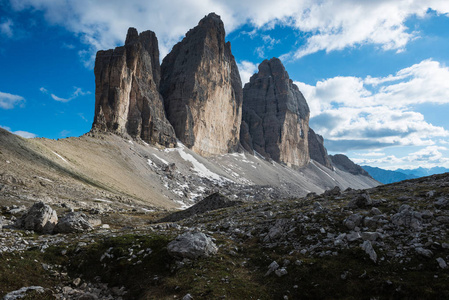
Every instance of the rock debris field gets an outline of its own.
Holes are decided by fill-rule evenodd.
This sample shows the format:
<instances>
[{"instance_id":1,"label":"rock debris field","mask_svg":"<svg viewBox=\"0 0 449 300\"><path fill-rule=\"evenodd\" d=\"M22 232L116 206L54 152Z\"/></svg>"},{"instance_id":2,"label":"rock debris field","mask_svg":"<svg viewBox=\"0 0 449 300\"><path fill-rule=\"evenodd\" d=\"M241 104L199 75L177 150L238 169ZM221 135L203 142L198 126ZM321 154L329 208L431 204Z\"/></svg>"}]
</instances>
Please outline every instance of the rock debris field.
<instances>
[{"instance_id":1,"label":"rock debris field","mask_svg":"<svg viewBox=\"0 0 449 300\"><path fill-rule=\"evenodd\" d=\"M449 298L449 272L447 264L449 260L449 174L443 174L378 187L366 190L341 190L337 187L318 195L312 193L300 199L241 202L233 203L224 196L216 194L203 200L183 214L176 213L172 219L168 212L130 212L125 213L59 210L55 219L56 212L46 204L37 202L33 207L2 206L2 230L0 234L0 295L7 299L251 299L374 298ZM165 219L177 222L160 222Z\"/></svg>"}]
</instances>

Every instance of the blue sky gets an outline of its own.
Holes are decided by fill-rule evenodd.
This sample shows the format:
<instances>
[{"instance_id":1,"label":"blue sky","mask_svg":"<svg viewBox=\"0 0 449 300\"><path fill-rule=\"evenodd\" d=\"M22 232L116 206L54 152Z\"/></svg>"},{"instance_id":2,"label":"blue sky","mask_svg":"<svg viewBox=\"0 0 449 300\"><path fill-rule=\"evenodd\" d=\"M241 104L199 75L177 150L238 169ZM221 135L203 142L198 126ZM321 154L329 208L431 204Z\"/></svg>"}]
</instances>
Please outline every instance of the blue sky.
<instances>
[{"instance_id":1,"label":"blue sky","mask_svg":"<svg viewBox=\"0 0 449 300\"><path fill-rule=\"evenodd\" d=\"M53 0L0 0L0 126L23 136L32 137L62 138L82 135L91 129L95 99L94 59L96 51L123 45L128 27L136 27L139 31L154 30L159 40L161 57L165 56L176 42L206 14L213 12L221 15L244 83L257 70L257 66L262 60L276 56L281 58L291 78L305 95L311 110L311 127L325 138L325 144L330 153L345 153L356 162L389 169L440 166L449 166L449 2L445 0L392 0L366 1L352 0L330 1L285 0L281 2L265 0L231 1L204 0L165 1L123 1Z\"/></svg>"}]
</instances>

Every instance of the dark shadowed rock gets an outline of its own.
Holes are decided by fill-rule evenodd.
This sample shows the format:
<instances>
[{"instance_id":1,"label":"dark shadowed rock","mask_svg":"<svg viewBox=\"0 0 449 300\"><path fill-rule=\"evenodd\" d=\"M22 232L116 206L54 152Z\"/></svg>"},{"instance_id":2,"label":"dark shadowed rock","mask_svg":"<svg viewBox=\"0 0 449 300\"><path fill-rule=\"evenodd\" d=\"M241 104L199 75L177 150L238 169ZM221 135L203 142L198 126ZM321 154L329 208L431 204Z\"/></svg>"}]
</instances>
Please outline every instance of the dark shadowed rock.
<instances>
[{"instance_id":1,"label":"dark shadowed rock","mask_svg":"<svg viewBox=\"0 0 449 300\"><path fill-rule=\"evenodd\" d=\"M176 222L198 214L205 213L205 212L234 206L242 203L238 201L233 201L224 196L219 193L214 193L205 198L186 210L176 212L158 221L161 222Z\"/></svg>"},{"instance_id":2,"label":"dark shadowed rock","mask_svg":"<svg viewBox=\"0 0 449 300\"><path fill-rule=\"evenodd\" d=\"M198 25L187 33L184 39L173 47L172 51L164 58L162 65L161 92L163 96L168 119L174 128L177 138L194 151L202 155L222 154L234 151L238 148L241 117L242 93L241 81L237 66L231 51L230 43L225 43L225 32L223 23L218 15L211 13L200 21Z\"/></svg>"},{"instance_id":3,"label":"dark shadowed rock","mask_svg":"<svg viewBox=\"0 0 449 300\"><path fill-rule=\"evenodd\" d=\"M148 143L171 147L176 146L176 140L174 130L166 118L162 98L159 92L160 76L160 70L158 42L154 32L150 31L141 32L140 36L135 28L130 28L127 35L125 45L112 50L98 51L95 64L96 90L95 94L96 102L93 129L113 132L124 136L128 135L135 138L140 138Z\"/></svg>"},{"instance_id":4,"label":"dark shadowed rock","mask_svg":"<svg viewBox=\"0 0 449 300\"><path fill-rule=\"evenodd\" d=\"M373 205L373 202L370 196L367 192L362 192L354 197L348 204L348 207L351 208L365 208L370 206Z\"/></svg>"},{"instance_id":5,"label":"dark shadowed rock","mask_svg":"<svg viewBox=\"0 0 449 300\"><path fill-rule=\"evenodd\" d=\"M39 202L34 204L31 208L16 221L16 227L21 228L28 230L32 230L39 233L51 233L58 221L57 213L50 206L43 203L43 202Z\"/></svg>"},{"instance_id":6,"label":"dark shadowed rock","mask_svg":"<svg viewBox=\"0 0 449 300\"><path fill-rule=\"evenodd\" d=\"M341 190L339 186L335 186L335 187L329 190L326 190L323 194L323 196L327 197L331 197L340 196L341 194Z\"/></svg>"},{"instance_id":7,"label":"dark shadowed rock","mask_svg":"<svg viewBox=\"0 0 449 300\"><path fill-rule=\"evenodd\" d=\"M276 58L263 61L259 66L259 72L252 76L249 83L245 84L243 91L242 126L241 143L248 150L254 150L265 157L294 166L303 166L309 162L308 134L309 130L309 109L306 101L297 86L293 83L280 60Z\"/></svg>"},{"instance_id":8,"label":"dark shadowed rock","mask_svg":"<svg viewBox=\"0 0 449 300\"><path fill-rule=\"evenodd\" d=\"M310 158L327 167L332 170L332 164L327 152L326 148L324 146L324 140L322 136L317 134L312 130L314 129L309 128L308 138L308 142L309 152Z\"/></svg>"},{"instance_id":9,"label":"dark shadowed rock","mask_svg":"<svg viewBox=\"0 0 449 300\"><path fill-rule=\"evenodd\" d=\"M331 160L333 165L339 169L350 173L354 175L361 175L366 176L371 178L371 176L360 166L351 161L348 157L342 154L338 154L334 155L330 155L329 157Z\"/></svg>"}]
</instances>

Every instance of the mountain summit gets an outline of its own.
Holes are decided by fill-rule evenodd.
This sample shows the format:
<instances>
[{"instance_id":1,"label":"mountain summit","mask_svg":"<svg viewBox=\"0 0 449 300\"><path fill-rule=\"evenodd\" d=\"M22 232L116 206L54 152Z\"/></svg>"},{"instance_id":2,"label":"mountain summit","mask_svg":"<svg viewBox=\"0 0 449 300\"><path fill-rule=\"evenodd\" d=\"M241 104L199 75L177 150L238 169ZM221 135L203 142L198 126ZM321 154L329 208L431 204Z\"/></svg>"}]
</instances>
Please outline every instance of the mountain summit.
<instances>
[{"instance_id":1,"label":"mountain summit","mask_svg":"<svg viewBox=\"0 0 449 300\"><path fill-rule=\"evenodd\" d=\"M127 35L125 45L111 50L97 52L94 71L96 80L95 105L95 115L92 128L96 130L113 132L122 135L128 135L134 138L139 138L150 144L171 147L176 145L175 131L166 118L162 98L159 92L160 76L160 69L158 43L155 33L147 30L139 35L135 28L130 28Z\"/></svg>"},{"instance_id":2,"label":"mountain summit","mask_svg":"<svg viewBox=\"0 0 449 300\"><path fill-rule=\"evenodd\" d=\"M179 140L194 151L204 156L233 152L237 150L239 143L239 135L241 119L242 93L242 86L239 72L234 57L231 52L231 46L229 42L225 43L225 32L223 23L218 15L212 13L202 19L197 26L189 31L183 40L174 46L172 51L164 58L161 68L162 70L161 89L168 118L173 126Z\"/></svg>"},{"instance_id":3,"label":"mountain summit","mask_svg":"<svg viewBox=\"0 0 449 300\"><path fill-rule=\"evenodd\" d=\"M196 27L188 31L185 36L159 64L158 42L154 31L145 31L139 34L135 28L129 28L124 46L97 53L95 66L96 86L96 100L93 130L105 131L164 147L176 147L176 140L203 157L218 155L245 150L290 167L299 168L307 166L311 160L331 170L336 166L347 172L355 168L349 160L334 162L328 155L324 145L324 139L309 127L310 112L306 99L290 78L282 62L277 58L263 61L243 89L237 65L231 50L231 44L225 41L225 29L221 18L213 12L201 19ZM365 172L357 172L357 175L370 176ZM350 169L342 167L351 165Z\"/></svg>"},{"instance_id":4,"label":"mountain summit","mask_svg":"<svg viewBox=\"0 0 449 300\"><path fill-rule=\"evenodd\" d=\"M307 103L303 95L289 77L281 61L277 58L263 61L259 66L259 72L253 75L243 89L244 96L243 107L242 138L242 143L247 150L253 150L268 158L294 166L302 166L308 163L310 159L308 144L309 118L310 111Z\"/></svg>"}]
</instances>

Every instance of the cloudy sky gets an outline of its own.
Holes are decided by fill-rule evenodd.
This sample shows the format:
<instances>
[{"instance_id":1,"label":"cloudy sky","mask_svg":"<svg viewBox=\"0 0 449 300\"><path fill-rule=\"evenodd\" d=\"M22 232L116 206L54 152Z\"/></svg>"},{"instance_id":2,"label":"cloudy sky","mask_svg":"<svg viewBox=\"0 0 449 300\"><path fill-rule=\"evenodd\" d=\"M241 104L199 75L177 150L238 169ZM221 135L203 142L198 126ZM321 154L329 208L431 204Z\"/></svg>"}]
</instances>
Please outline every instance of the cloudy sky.
<instances>
[{"instance_id":1,"label":"cloudy sky","mask_svg":"<svg viewBox=\"0 0 449 300\"><path fill-rule=\"evenodd\" d=\"M89 130L92 124L95 99L94 59L96 51L123 45L128 27L155 31L159 41L161 57L209 12L215 12L221 16L244 82L257 70L257 66L262 60L276 56L281 58L288 72L305 96L311 109L311 127L325 138L329 153L344 153L358 163L390 169L441 166L449 166L449 0L385 0L371 1L349 0L286 0L282 1L262 0L178 0L173 1L139 0L65 0L0 0L0 126L25 137L61 138L81 135Z\"/></svg>"}]
</instances>

